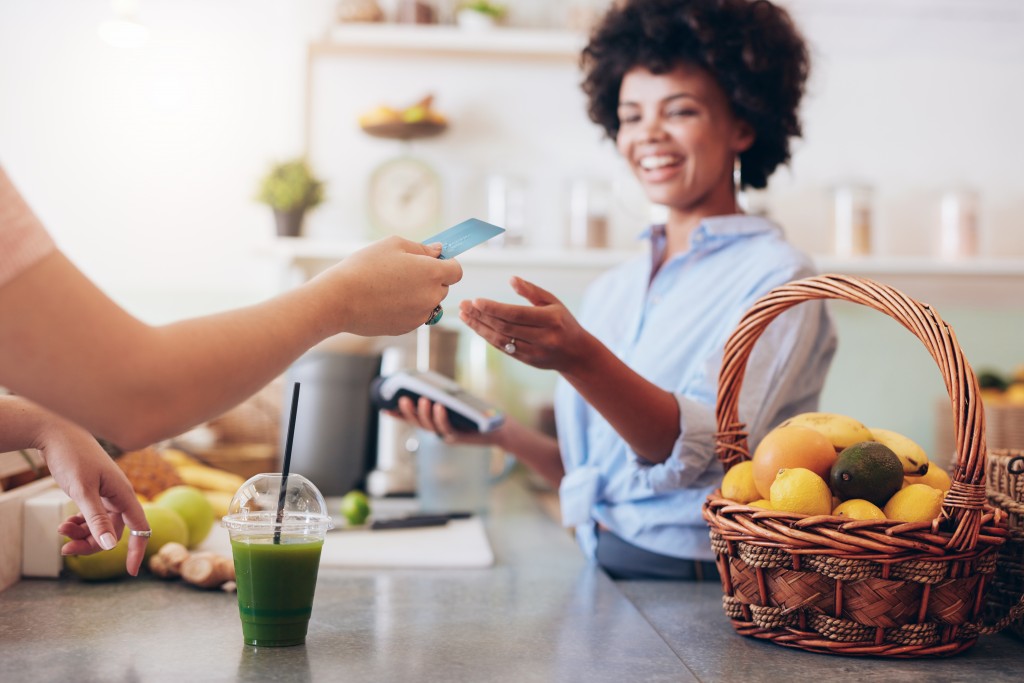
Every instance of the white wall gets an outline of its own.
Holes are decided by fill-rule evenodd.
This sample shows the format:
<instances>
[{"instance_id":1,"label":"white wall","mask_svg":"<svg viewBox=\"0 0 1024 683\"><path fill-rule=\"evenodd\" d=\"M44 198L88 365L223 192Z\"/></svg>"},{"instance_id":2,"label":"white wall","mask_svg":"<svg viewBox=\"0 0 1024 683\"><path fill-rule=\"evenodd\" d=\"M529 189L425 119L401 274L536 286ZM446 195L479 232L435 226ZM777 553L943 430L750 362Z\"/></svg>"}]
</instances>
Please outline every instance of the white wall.
<instances>
[{"instance_id":1,"label":"white wall","mask_svg":"<svg viewBox=\"0 0 1024 683\"><path fill-rule=\"evenodd\" d=\"M261 297L274 289L273 268L253 255L253 245L270 231L265 208L251 201L257 178L270 160L300 152L304 43L312 25L309 3L268 0L142 0L140 17L152 30L151 44L135 51L109 47L97 38L96 26L112 14L105 0L16 0L0 3L0 159L66 252L113 296L140 315L154 320L207 311Z\"/></svg>"},{"instance_id":2,"label":"white wall","mask_svg":"<svg viewBox=\"0 0 1024 683\"><path fill-rule=\"evenodd\" d=\"M96 37L96 26L111 14L107 0L5 0L0 3L0 159L70 257L128 309L154 323L258 300L277 289L277 270L255 248L273 235L269 211L251 200L257 180L270 161L301 153L303 142L303 86L306 43L324 32L334 10L334 0L141 0L141 17L154 33L150 46L132 52L109 48ZM815 69L805 108L806 134L789 169L776 174L766 200L799 245L816 253L830 249L828 186L850 177L871 183L877 190L876 228L882 252L925 255L933 249L938 192L956 183L981 188L984 253L997 256L1024 256L1024 177L1019 168L1024 155L1024 40L1024 3L1014 0L789 0L814 47ZM535 242L553 245L562 233L561 182L584 169L623 178L621 167L597 130L586 121L571 64L545 70L534 64L511 69L491 63L350 61L340 58L318 63L312 154L328 179L331 201L313 216L310 230L321 237L350 238L364 230L362 192L368 171L396 148L357 133L352 114L381 100L398 102L432 88L454 124L446 137L413 148L445 173L451 218L479 211L481 196L474 186L483 170L502 167L532 175ZM1020 339L1020 311L965 315L975 330L958 331L962 343L974 332L982 351L994 340ZM525 26L555 20L567 6L546 0L512 1L514 22ZM837 360L836 377L853 385L864 359L855 355ZM859 316L847 316L842 323L859 334L852 342L882 339L886 331L866 332ZM865 386L863 404L906 413L904 396L886 404ZM858 411L843 401L851 392L838 381L829 385L829 406ZM642 219L636 214L616 224L616 241L628 240ZM898 367L917 347L891 358Z\"/></svg>"},{"instance_id":3,"label":"white wall","mask_svg":"<svg viewBox=\"0 0 1024 683\"><path fill-rule=\"evenodd\" d=\"M106 0L6 0L0 4L0 158L66 251L110 293L143 317L160 320L255 300L275 290L275 270L254 249L273 230L265 207L250 201L257 179L269 162L301 152L305 42L323 33L334 11L333 0L141 0L141 17L153 32L149 47L121 51L99 42L94 29L112 11ZM877 187L876 241L885 253L927 253L932 247L938 192L951 185L971 184L982 190L983 250L992 255L1024 254L1024 232L1016 228L1024 206L1019 159L1024 158L1024 95L1018 86L1024 78L1024 4L1013 0L874 1L790 0L815 49L815 70L805 109L806 132L790 168L775 176L766 201L797 243L814 252L830 249L828 186L846 178L858 178ZM364 230L362 195L367 172L395 149L354 132L352 113L381 100L397 102L431 88L455 124L445 137L413 148L445 172L451 218L479 210L479 175L489 169L509 168L532 176L535 242L554 243L562 231L564 180L585 169L624 179L611 148L584 116L571 64L548 68L422 61L420 66L338 58L318 63L312 151L331 183L331 201L312 218L312 234L347 238ZM512 4L514 23L529 25L555 21L568 4L521 0ZM618 244L630 240L641 217L635 211L615 226Z\"/></svg>"}]
</instances>

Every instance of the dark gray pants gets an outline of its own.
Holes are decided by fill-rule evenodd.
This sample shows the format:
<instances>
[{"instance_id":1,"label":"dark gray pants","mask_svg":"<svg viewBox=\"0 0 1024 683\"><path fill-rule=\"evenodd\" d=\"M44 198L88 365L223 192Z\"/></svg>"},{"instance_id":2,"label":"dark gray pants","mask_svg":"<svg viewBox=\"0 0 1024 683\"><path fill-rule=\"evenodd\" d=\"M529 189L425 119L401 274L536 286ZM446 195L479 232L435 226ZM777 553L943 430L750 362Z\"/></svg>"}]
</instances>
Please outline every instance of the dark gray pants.
<instances>
[{"instance_id":1,"label":"dark gray pants","mask_svg":"<svg viewBox=\"0 0 1024 683\"><path fill-rule=\"evenodd\" d=\"M675 558L644 550L627 542L608 530L598 527L598 537L596 553L596 560L611 578L618 580L656 579L694 581L719 581L719 576L715 562Z\"/></svg>"}]
</instances>

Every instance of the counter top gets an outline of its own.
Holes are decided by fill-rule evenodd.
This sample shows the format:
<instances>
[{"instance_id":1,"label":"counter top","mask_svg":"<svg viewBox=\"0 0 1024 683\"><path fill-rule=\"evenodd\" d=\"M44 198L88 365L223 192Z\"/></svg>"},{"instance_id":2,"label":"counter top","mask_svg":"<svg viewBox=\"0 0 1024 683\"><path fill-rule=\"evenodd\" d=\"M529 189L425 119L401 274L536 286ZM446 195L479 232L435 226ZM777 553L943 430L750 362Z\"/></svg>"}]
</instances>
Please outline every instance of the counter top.
<instances>
[{"instance_id":1,"label":"counter top","mask_svg":"<svg viewBox=\"0 0 1024 683\"><path fill-rule=\"evenodd\" d=\"M1019 680L1024 642L1003 635L986 637L965 654L950 659L901 661L817 655L737 636L721 611L721 590L718 583L614 582L583 559L569 534L549 518L521 477L510 477L495 487L486 524L497 562L493 568L417 570L321 569L306 646L259 649L243 645L235 595L146 578L91 584L72 580L23 580L0 594L0 680L7 681L385 681L745 681L802 680L853 672L862 680Z\"/></svg>"},{"instance_id":2,"label":"counter top","mask_svg":"<svg viewBox=\"0 0 1024 683\"><path fill-rule=\"evenodd\" d=\"M496 562L488 569L388 570L321 568L306 646L258 649L243 645L235 594L199 591L179 583L165 583L149 577L105 583L24 579L0 594L0 680L5 681L296 681L475 681L694 681L668 646L607 576L584 561L572 538L544 513L520 477L510 477L495 486L486 523Z\"/></svg>"}]
</instances>

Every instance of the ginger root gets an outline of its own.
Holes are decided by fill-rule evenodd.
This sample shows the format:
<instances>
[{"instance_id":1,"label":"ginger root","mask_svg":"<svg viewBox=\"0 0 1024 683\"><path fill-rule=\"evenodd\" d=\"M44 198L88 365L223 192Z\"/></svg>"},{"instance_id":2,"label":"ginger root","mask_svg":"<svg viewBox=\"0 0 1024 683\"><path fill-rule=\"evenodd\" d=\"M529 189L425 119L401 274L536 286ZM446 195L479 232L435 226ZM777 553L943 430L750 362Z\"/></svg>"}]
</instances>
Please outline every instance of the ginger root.
<instances>
[{"instance_id":1,"label":"ginger root","mask_svg":"<svg viewBox=\"0 0 1024 683\"><path fill-rule=\"evenodd\" d=\"M234 562L229 558L211 552L193 553L181 566L181 576L187 582L200 588L214 588L219 587L226 582L235 580Z\"/></svg>"},{"instance_id":2,"label":"ginger root","mask_svg":"<svg viewBox=\"0 0 1024 683\"><path fill-rule=\"evenodd\" d=\"M191 552L180 543L166 543L155 555L150 558L149 567L153 574L164 579L181 578L188 583L197 587L206 589L222 587L236 579L232 559L210 552Z\"/></svg>"}]
</instances>

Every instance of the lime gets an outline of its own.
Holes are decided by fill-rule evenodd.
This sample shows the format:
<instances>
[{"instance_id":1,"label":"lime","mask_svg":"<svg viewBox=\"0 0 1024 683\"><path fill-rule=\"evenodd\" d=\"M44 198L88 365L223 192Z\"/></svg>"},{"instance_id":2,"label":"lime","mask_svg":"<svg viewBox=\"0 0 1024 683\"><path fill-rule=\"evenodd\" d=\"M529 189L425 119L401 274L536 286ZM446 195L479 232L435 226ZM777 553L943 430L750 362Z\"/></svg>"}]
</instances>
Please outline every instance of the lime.
<instances>
[{"instance_id":1,"label":"lime","mask_svg":"<svg viewBox=\"0 0 1024 683\"><path fill-rule=\"evenodd\" d=\"M354 526L364 524L370 513L370 505L367 497L362 491L354 490L349 492L341 499L340 512L348 525Z\"/></svg>"}]
</instances>

